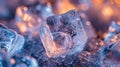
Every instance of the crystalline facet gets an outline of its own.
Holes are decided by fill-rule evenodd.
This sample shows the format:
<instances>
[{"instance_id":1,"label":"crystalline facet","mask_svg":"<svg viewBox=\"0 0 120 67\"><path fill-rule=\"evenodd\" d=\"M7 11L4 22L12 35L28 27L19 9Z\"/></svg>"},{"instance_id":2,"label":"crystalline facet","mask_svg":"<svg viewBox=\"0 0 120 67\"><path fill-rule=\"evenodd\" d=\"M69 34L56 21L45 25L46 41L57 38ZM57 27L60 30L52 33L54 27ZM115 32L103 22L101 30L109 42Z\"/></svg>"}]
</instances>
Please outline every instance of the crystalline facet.
<instances>
[{"instance_id":1,"label":"crystalline facet","mask_svg":"<svg viewBox=\"0 0 120 67\"><path fill-rule=\"evenodd\" d=\"M110 39L114 41L109 41L109 43L113 45L111 49L114 55L119 57L120 55L120 48L119 50L120 46L120 34L115 35L113 38Z\"/></svg>"},{"instance_id":2,"label":"crystalline facet","mask_svg":"<svg viewBox=\"0 0 120 67\"><path fill-rule=\"evenodd\" d=\"M117 34L120 33L120 25L118 23L113 21L110 26L106 37L105 40L106 41L110 40L112 38Z\"/></svg>"},{"instance_id":3,"label":"crystalline facet","mask_svg":"<svg viewBox=\"0 0 120 67\"><path fill-rule=\"evenodd\" d=\"M8 55L11 56L15 53L19 51L20 51L24 44L25 39L24 38L23 36L18 34L14 31L10 29L5 28L3 25L0 25L0 43L1 49L5 49L3 50L7 51Z\"/></svg>"},{"instance_id":4,"label":"crystalline facet","mask_svg":"<svg viewBox=\"0 0 120 67\"><path fill-rule=\"evenodd\" d=\"M113 34L112 37L106 40L106 42L107 46L106 44L104 50L103 48L101 54L102 60L102 64L103 62L102 66L107 67L114 67L119 66L120 62L119 55L120 57L120 48L119 50L120 46L120 32L118 35L117 32L114 36ZM117 30L118 30L118 29L117 28ZM115 32L114 31L114 33L115 33Z\"/></svg>"},{"instance_id":5,"label":"crystalline facet","mask_svg":"<svg viewBox=\"0 0 120 67\"><path fill-rule=\"evenodd\" d=\"M28 56L21 57L15 56L15 58L13 58L16 62L17 63L13 64L13 66L18 67L38 67L38 63L36 59L32 57Z\"/></svg>"},{"instance_id":6,"label":"crystalline facet","mask_svg":"<svg viewBox=\"0 0 120 67\"><path fill-rule=\"evenodd\" d=\"M45 50L46 50L46 54L50 57L56 57L68 55L74 54L74 53L79 51L80 52L82 51L85 45L83 44L85 44L87 40L87 36L85 31L81 23L81 21L80 17L79 17L77 12L75 10L71 10L66 13L61 15L54 16L51 16L47 18L47 22L42 24L40 28L40 37L44 46Z\"/></svg>"}]
</instances>

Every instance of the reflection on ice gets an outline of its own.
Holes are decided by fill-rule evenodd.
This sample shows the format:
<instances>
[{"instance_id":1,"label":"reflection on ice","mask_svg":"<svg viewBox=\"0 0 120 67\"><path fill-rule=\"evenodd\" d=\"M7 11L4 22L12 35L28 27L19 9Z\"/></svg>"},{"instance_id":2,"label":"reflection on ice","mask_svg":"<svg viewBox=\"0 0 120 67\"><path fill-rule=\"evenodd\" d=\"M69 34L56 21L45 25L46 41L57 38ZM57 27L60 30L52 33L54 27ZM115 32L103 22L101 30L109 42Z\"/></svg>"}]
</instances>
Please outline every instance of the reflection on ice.
<instances>
[{"instance_id":1,"label":"reflection on ice","mask_svg":"<svg viewBox=\"0 0 120 67\"><path fill-rule=\"evenodd\" d=\"M11 56L17 52L20 51L24 44L25 39L24 38L23 36L18 34L14 31L10 29L7 29L5 26L1 25L0 26L0 48L7 52L9 57L10 56Z\"/></svg>"},{"instance_id":2,"label":"reflection on ice","mask_svg":"<svg viewBox=\"0 0 120 67\"><path fill-rule=\"evenodd\" d=\"M87 40L87 36L82 24L81 21L80 17L78 16L78 12L75 11L75 10L71 10L67 12L67 13L55 16L51 16L47 18L47 22L42 24L40 28L40 37L41 39L47 54L50 57L58 57L68 55L74 54L76 52L81 52L83 49Z\"/></svg>"}]
</instances>

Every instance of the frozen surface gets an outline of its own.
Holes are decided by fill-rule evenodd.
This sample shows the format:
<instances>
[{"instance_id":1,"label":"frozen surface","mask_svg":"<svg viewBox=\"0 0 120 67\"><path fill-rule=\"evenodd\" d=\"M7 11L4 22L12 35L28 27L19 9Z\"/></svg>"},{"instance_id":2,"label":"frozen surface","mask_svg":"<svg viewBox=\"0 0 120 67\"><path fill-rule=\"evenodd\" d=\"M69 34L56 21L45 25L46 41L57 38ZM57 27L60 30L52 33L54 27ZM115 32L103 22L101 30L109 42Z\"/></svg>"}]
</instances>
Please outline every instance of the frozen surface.
<instances>
[{"instance_id":1,"label":"frozen surface","mask_svg":"<svg viewBox=\"0 0 120 67\"><path fill-rule=\"evenodd\" d=\"M82 24L81 21L80 17L79 17L77 12L75 10L71 10L67 12L67 13L59 15L53 16L51 16L47 18L47 22L43 23L40 28L40 37L46 51L46 54L50 57L56 57L68 55L74 54L76 52L81 52L83 49L87 40L87 36Z\"/></svg>"},{"instance_id":2,"label":"frozen surface","mask_svg":"<svg viewBox=\"0 0 120 67\"><path fill-rule=\"evenodd\" d=\"M112 38L119 33L120 33L120 24L114 21L113 21L110 26L106 37L105 40L106 41L110 40Z\"/></svg>"},{"instance_id":3,"label":"frozen surface","mask_svg":"<svg viewBox=\"0 0 120 67\"><path fill-rule=\"evenodd\" d=\"M17 52L20 51L24 44L24 42L25 40L23 36L18 34L14 31L10 29L7 29L5 26L1 25L0 26L0 45L1 49L2 49L8 53L8 56L11 56Z\"/></svg>"},{"instance_id":4,"label":"frozen surface","mask_svg":"<svg viewBox=\"0 0 120 67\"><path fill-rule=\"evenodd\" d=\"M17 62L12 65L14 67L38 67L38 62L36 61L37 60L32 57L28 56L21 57L17 56L13 58L13 59Z\"/></svg>"},{"instance_id":5,"label":"frozen surface","mask_svg":"<svg viewBox=\"0 0 120 67\"><path fill-rule=\"evenodd\" d=\"M7 58L6 53L5 53L0 50L0 67L10 67L10 64L8 59Z\"/></svg>"},{"instance_id":6,"label":"frozen surface","mask_svg":"<svg viewBox=\"0 0 120 67\"><path fill-rule=\"evenodd\" d=\"M113 36L105 41L106 43L105 49L101 49L103 50L107 50L106 51L105 53L104 51L104 56L102 56L103 54L101 54L102 57L102 64L103 62L102 66L107 67L119 67L120 65L120 57L119 59L120 55L120 48L119 50L120 46L120 33L115 33L117 32L119 28L115 29L115 30L116 31L112 32L116 34L112 35Z\"/></svg>"}]
</instances>

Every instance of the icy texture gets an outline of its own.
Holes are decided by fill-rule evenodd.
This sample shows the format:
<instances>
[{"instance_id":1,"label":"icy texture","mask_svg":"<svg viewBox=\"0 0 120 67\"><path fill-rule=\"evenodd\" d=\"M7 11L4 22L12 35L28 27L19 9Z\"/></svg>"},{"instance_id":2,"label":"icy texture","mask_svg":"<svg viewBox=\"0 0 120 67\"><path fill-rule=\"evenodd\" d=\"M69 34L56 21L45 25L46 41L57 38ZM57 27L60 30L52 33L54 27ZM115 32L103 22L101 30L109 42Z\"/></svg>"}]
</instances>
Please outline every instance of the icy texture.
<instances>
[{"instance_id":1,"label":"icy texture","mask_svg":"<svg viewBox=\"0 0 120 67\"><path fill-rule=\"evenodd\" d=\"M101 59L101 54L99 53L101 48L104 46L104 42L102 40L94 38L93 38L89 40L86 45L84 49L80 55L79 58L80 56L80 62L81 60L82 67L100 67L102 64L101 65L102 61L101 63L102 57Z\"/></svg>"},{"instance_id":2,"label":"icy texture","mask_svg":"<svg viewBox=\"0 0 120 67\"><path fill-rule=\"evenodd\" d=\"M71 10L67 12L67 13L55 16L51 16L47 18L47 22L42 24L40 28L40 37L44 46L45 50L46 50L46 54L50 57L55 57L64 56L68 54L69 55L74 54L76 52L81 52L83 49L87 40L87 36L85 31L81 23L81 21L80 17L79 17L77 12L75 10Z\"/></svg>"},{"instance_id":3,"label":"icy texture","mask_svg":"<svg viewBox=\"0 0 120 67\"><path fill-rule=\"evenodd\" d=\"M120 33L116 35L112 38L111 37L111 41L108 42L108 43L113 45L111 49L113 53L116 57L118 56L119 58L120 54Z\"/></svg>"},{"instance_id":4,"label":"icy texture","mask_svg":"<svg viewBox=\"0 0 120 67\"><path fill-rule=\"evenodd\" d=\"M18 34L14 31L6 28L5 26L1 25L0 26L0 45L1 49L2 49L6 51L7 51L9 57L10 56L11 56L17 52L20 51L24 44L25 39L24 38L23 36Z\"/></svg>"},{"instance_id":5,"label":"icy texture","mask_svg":"<svg viewBox=\"0 0 120 67\"><path fill-rule=\"evenodd\" d=\"M120 40L120 24L117 22L115 22L113 21L110 26L109 29L109 30L105 39L105 41L107 45L108 46L112 45L112 48L111 49L116 56L120 56L119 50L120 51L119 49L120 45L119 46Z\"/></svg>"},{"instance_id":6,"label":"icy texture","mask_svg":"<svg viewBox=\"0 0 120 67\"><path fill-rule=\"evenodd\" d=\"M11 67L8 59L7 58L6 54L0 50L0 67Z\"/></svg>"},{"instance_id":7,"label":"icy texture","mask_svg":"<svg viewBox=\"0 0 120 67\"><path fill-rule=\"evenodd\" d=\"M106 41L110 40L112 38L117 34L120 33L120 24L114 21L113 21L110 26L106 37L105 40Z\"/></svg>"},{"instance_id":8,"label":"icy texture","mask_svg":"<svg viewBox=\"0 0 120 67\"><path fill-rule=\"evenodd\" d=\"M106 41L106 44L102 50L101 48L101 54L100 55L102 59L102 66L105 67L119 67L120 65L120 58L119 60L120 54L120 48L119 50L120 46L120 34L117 34L111 37L111 38Z\"/></svg>"},{"instance_id":9,"label":"icy texture","mask_svg":"<svg viewBox=\"0 0 120 67\"><path fill-rule=\"evenodd\" d=\"M17 57L13 58L16 62L17 63L13 64L13 67L38 67L38 63L35 58L29 56L19 57L15 56Z\"/></svg>"}]
</instances>

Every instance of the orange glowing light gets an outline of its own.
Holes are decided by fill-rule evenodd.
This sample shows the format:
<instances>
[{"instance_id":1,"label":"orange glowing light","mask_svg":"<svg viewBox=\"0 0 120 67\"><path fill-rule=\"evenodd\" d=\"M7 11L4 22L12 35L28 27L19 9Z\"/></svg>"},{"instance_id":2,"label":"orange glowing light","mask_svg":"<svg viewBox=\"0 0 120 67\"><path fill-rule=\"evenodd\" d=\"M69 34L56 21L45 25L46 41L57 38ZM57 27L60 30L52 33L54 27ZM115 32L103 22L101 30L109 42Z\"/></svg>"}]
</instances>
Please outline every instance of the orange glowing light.
<instances>
[{"instance_id":1,"label":"orange glowing light","mask_svg":"<svg viewBox=\"0 0 120 67\"><path fill-rule=\"evenodd\" d=\"M117 24L120 25L120 21L118 21Z\"/></svg>"},{"instance_id":2,"label":"orange glowing light","mask_svg":"<svg viewBox=\"0 0 120 67\"><path fill-rule=\"evenodd\" d=\"M93 4L96 6L101 6L103 4L103 0L92 0Z\"/></svg>"},{"instance_id":3,"label":"orange glowing light","mask_svg":"<svg viewBox=\"0 0 120 67\"><path fill-rule=\"evenodd\" d=\"M59 14L60 14L64 13L72 9L75 9L75 6L70 3L69 0L62 0L59 2L58 2L57 6L58 4L58 8Z\"/></svg>"},{"instance_id":4,"label":"orange glowing light","mask_svg":"<svg viewBox=\"0 0 120 67\"><path fill-rule=\"evenodd\" d=\"M110 32L114 32L115 30L115 28L111 27L109 29Z\"/></svg>"},{"instance_id":5,"label":"orange glowing light","mask_svg":"<svg viewBox=\"0 0 120 67\"><path fill-rule=\"evenodd\" d=\"M90 26L88 25L91 25L90 21L88 21L87 20L86 25Z\"/></svg>"},{"instance_id":6,"label":"orange glowing light","mask_svg":"<svg viewBox=\"0 0 120 67\"><path fill-rule=\"evenodd\" d=\"M23 18L24 21L29 21L31 18L32 17L28 14L25 14Z\"/></svg>"},{"instance_id":7,"label":"orange glowing light","mask_svg":"<svg viewBox=\"0 0 120 67\"><path fill-rule=\"evenodd\" d=\"M23 8L26 12L28 9L28 8L24 6Z\"/></svg>"},{"instance_id":8,"label":"orange glowing light","mask_svg":"<svg viewBox=\"0 0 120 67\"><path fill-rule=\"evenodd\" d=\"M107 33L105 33L107 32L103 33L103 38L106 38Z\"/></svg>"},{"instance_id":9,"label":"orange glowing light","mask_svg":"<svg viewBox=\"0 0 120 67\"><path fill-rule=\"evenodd\" d=\"M18 26L19 30L23 33L27 31L27 27L24 25L26 24L20 23L15 24Z\"/></svg>"},{"instance_id":10,"label":"orange glowing light","mask_svg":"<svg viewBox=\"0 0 120 67\"><path fill-rule=\"evenodd\" d=\"M20 6L22 7L19 7L16 9L16 13L19 17L23 17L24 13L22 12L26 12L28 9L28 8L24 6Z\"/></svg>"},{"instance_id":11,"label":"orange glowing light","mask_svg":"<svg viewBox=\"0 0 120 67\"><path fill-rule=\"evenodd\" d=\"M120 6L120 0L114 0L116 5L119 6Z\"/></svg>"},{"instance_id":12,"label":"orange glowing light","mask_svg":"<svg viewBox=\"0 0 120 67\"><path fill-rule=\"evenodd\" d=\"M80 7L78 8L84 11L88 10L88 5L86 4L81 4L77 7Z\"/></svg>"},{"instance_id":13,"label":"orange glowing light","mask_svg":"<svg viewBox=\"0 0 120 67\"><path fill-rule=\"evenodd\" d=\"M11 64L15 64L15 60L13 59L10 60Z\"/></svg>"},{"instance_id":14,"label":"orange glowing light","mask_svg":"<svg viewBox=\"0 0 120 67\"><path fill-rule=\"evenodd\" d=\"M32 23L28 22L28 27L32 28L33 27L34 27Z\"/></svg>"},{"instance_id":15,"label":"orange glowing light","mask_svg":"<svg viewBox=\"0 0 120 67\"><path fill-rule=\"evenodd\" d=\"M112 42L116 42L118 38L118 36L116 34L111 40Z\"/></svg>"},{"instance_id":16,"label":"orange glowing light","mask_svg":"<svg viewBox=\"0 0 120 67\"><path fill-rule=\"evenodd\" d=\"M120 7L120 0L110 0L110 3L117 6L118 7Z\"/></svg>"},{"instance_id":17,"label":"orange glowing light","mask_svg":"<svg viewBox=\"0 0 120 67\"><path fill-rule=\"evenodd\" d=\"M102 13L103 15L108 17L112 16L113 12L112 8L108 6L106 8L105 6L102 10Z\"/></svg>"},{"instance_id":18,"label":"orange glowing light","mask_svg":"<svg viewBox=\"0 0 120 67\"><path fill-rule=\"evenodd\" d=\"M41 18L40 18L35 14L28 11L28 7L22 6L21 6L17 8L16 13L16 19L17 17L16 22L17 20L16 24L19 29L21 33L30 32L32 35L34 33L33 28L35 30L39 28L37 27L39 27L41 22Z\"/></svg>"}]
</instances>

